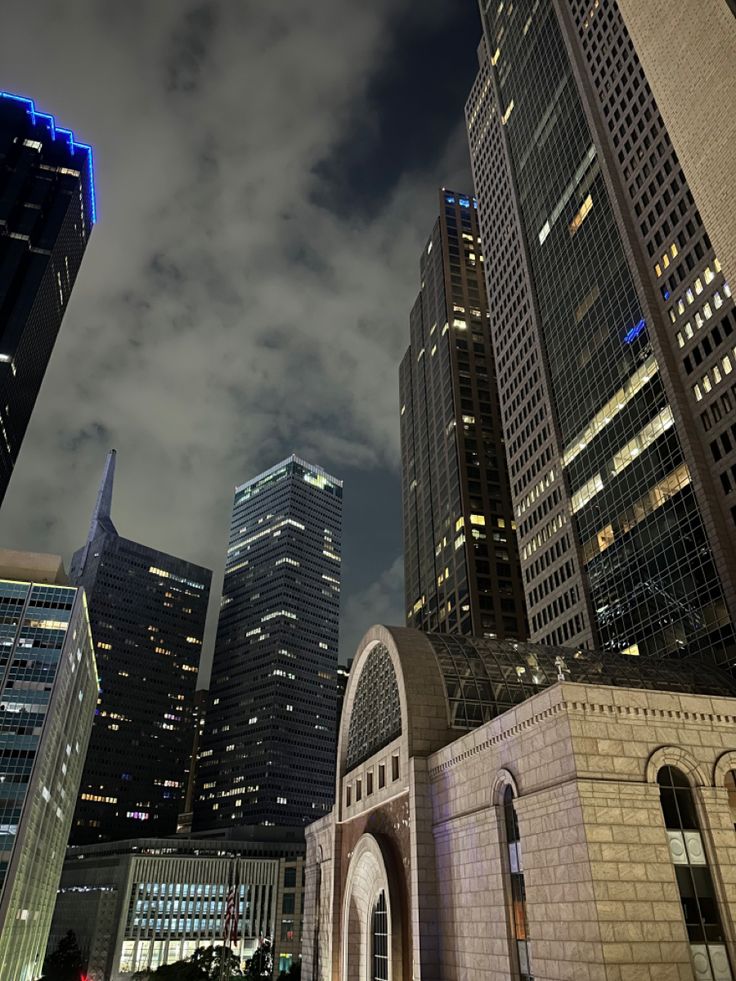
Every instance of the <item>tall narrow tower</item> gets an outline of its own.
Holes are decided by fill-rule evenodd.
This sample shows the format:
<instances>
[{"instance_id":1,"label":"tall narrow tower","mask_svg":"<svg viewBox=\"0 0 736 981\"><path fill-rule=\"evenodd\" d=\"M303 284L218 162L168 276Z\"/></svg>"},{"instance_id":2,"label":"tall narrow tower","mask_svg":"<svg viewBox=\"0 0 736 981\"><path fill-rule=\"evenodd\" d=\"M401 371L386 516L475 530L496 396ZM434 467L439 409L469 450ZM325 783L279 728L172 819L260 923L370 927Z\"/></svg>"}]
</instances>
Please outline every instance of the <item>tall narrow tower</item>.
<instances>
[{"instance_id":1,"label":"tall narrow tower","mask_svg":"<svg viewBox=\"0 0 736 981\"><path fill-rule=\"evenodd\" d=\"M205 727L199 755L193 827L195 831L254 824L303 825L325 814L333 803L336 712L336 679L341 559L342 482L294 455L236 488Z\"/></svg>"},{"instance_id":2,"label":"tall narrow tower","mask_svg":"<svg viewBox=\"0 0 736 981\"><path fill-rule=\"evenodd\" d=\"M96 216L92 148L75 140L73 132L57 127L54 117L39 111L32 100L0 91L0 505L6 492Z\"/></svg>"},{"instance_id":3,"label":"tall narrow tower","mask_svg":"<svg viewBox=\"0 0 736 981\"><path fill-rule=\"evenodd\" d=\"M439 216L420 258L421 288L410 317L410 344L400 367L401 434L406 616L408 625L425 630L523 639L527 633L524 599L507 467L484 277L484 260L475 199L443 188L439 197Z\"/></svg>"},{"instance_id":4,"label":"tall narrow tower","mask_svg":"<svg viewBox=\"0 0 736 981\"><path fill-rule=\"evenodd\" d=\"M212 573L199 566L119 536L110 516L116 455L113 449L108 455L85 545L73 555L70 576L74 583L86 589L100 678L99 700L71 836L72 844L174 833L184 797L191 750L193 704Z\"/></svg>"},{"instance_id":5,"label":"tall narrow tower","mask_svg":"<svg viewBox=\"0 0 736 981\"><path fill-rule=\"evenodd\" d=\"M593 644L643 656L706 653L727 666L736 662L736 387L736 316L731 291L616 0L518 0L481 6L485 37L480 71L466 110L487 267L491 320L532 639L550 643Z\"/></svg>"}]
</instances>

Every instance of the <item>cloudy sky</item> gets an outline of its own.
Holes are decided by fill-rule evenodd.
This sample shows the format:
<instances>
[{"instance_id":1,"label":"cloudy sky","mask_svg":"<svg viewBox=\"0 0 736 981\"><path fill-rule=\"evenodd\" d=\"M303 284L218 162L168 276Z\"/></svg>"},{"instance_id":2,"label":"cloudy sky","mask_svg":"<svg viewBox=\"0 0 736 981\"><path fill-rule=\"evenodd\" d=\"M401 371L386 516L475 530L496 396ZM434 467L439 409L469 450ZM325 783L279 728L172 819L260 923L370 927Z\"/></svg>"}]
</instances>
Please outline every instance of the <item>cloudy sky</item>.
<instances>
[{"instance_id":1,"label":"cloudy sky","mask_svg":"<svg viewBox=\"0 0 736 981\"><path fill-rule=\"evenodd\" d=\"M92 237L0 518L0 544L61 553L66 558L83 542L107 448L119 451L113 514L119 533L213 568L219 594L233 487L294 451L346 480L341 655L345 660L372 622L403 622L397 366L407 342L409 309L418 289L418 257L435 217L439 184L467 189L470 176L462 124L463 105L473 79L480 26L474 0L288 0L32 0L3 0L3 29L0 35L0 87L30 96L95 147L99 220Z\"/></svg>"}]
</instances>

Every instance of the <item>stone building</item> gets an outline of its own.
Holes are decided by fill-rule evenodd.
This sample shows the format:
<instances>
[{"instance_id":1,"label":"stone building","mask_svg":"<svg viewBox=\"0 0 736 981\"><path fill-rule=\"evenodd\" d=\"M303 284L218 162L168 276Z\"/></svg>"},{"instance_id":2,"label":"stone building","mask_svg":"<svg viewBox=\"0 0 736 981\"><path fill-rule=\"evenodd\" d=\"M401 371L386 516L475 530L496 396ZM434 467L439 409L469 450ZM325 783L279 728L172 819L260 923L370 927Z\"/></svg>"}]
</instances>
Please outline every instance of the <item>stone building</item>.
<instances>
[{"instance_id":1,"label":"stone building","mask_svg":"<svg viewBox=\"0 0 736 981\"><path fill-rule=\"evenodd\" d=\"M365 635L353 664L338 741L336 804L332 813L308 827L302 977L307 981L459 981L485 979L527 981L664 981L733 978L736 901L736 856L734 782L736 767L736 689L732 680L702 661L668 661L376 626Z\"/></svg>"}]
</instances>

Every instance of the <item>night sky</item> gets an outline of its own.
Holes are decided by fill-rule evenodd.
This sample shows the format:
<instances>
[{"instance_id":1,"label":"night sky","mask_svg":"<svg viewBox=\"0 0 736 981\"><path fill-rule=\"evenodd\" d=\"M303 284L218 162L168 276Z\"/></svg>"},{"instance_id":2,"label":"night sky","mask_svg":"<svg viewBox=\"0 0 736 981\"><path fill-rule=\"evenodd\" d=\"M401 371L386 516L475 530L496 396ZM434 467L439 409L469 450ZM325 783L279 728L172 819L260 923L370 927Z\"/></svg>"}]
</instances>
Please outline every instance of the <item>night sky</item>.
<instances>
[{"instance_id":1,"label":"night sky","mask_svg":"<svg viewBox=\"0 0 736 981\"><path fill-rule=\"evenodd\" d=\"M408 313L418 290L418 255L436 216L438 185L471 189L462 110L476 71L480 23L474 0L292 0L282 5L264 0L32 0L4 0L0 44L0 88L29 96L95 148L99 215L0 518L0 545L62 554L66 560L83 543L107 448L119 450L113 516L120 534L211 567L215 572L205 673L209 667L233 488L294 451L345 480L341 660L351 657L361 635L373 622L404 623L399 456L398 363L408 343Z\"/></svg>"}]
</instances>

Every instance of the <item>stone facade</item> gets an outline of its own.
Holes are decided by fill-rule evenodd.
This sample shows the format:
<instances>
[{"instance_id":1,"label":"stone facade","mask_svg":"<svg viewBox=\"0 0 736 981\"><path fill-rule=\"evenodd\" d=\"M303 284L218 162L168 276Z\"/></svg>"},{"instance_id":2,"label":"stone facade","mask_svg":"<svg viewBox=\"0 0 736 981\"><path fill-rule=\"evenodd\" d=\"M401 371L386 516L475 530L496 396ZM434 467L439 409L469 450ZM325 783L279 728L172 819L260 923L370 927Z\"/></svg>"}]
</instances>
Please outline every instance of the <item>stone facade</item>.
<instances>
[{"instance_id":1,"label":"stone facade","mask_svg":"<svg viewBox=\"0 0 736 981\"><path fill-rule=\"evenodd\" d=\"M707 861L712 874L728 954L735 965L733 944L736 907L736 820L727 785L736 766L736 698L559 681L471 731L450 730L442 679L425 637L415 631L374 628L365 637L348 686L338 754L337 802L333 813L308 829L303 961L304 981L360 981L382 976L371 958L371 912L382 892L387 896L391 981L519 980L510 897L510 873L502 805L505 788L512 789L518 821L526 896L526 922L534 981L669 981L733 975L699 972L695 945L691 951L657 779L662 767L673 767L686 776L692 790ZM402 696L402 734L349 771L345 769L345 749L357 680L368 651L378 642L389 648ZM399 758L399 771L386 769L386 784L367 793L368 775L395 758Z\"/></svg>"}]
</instances>

